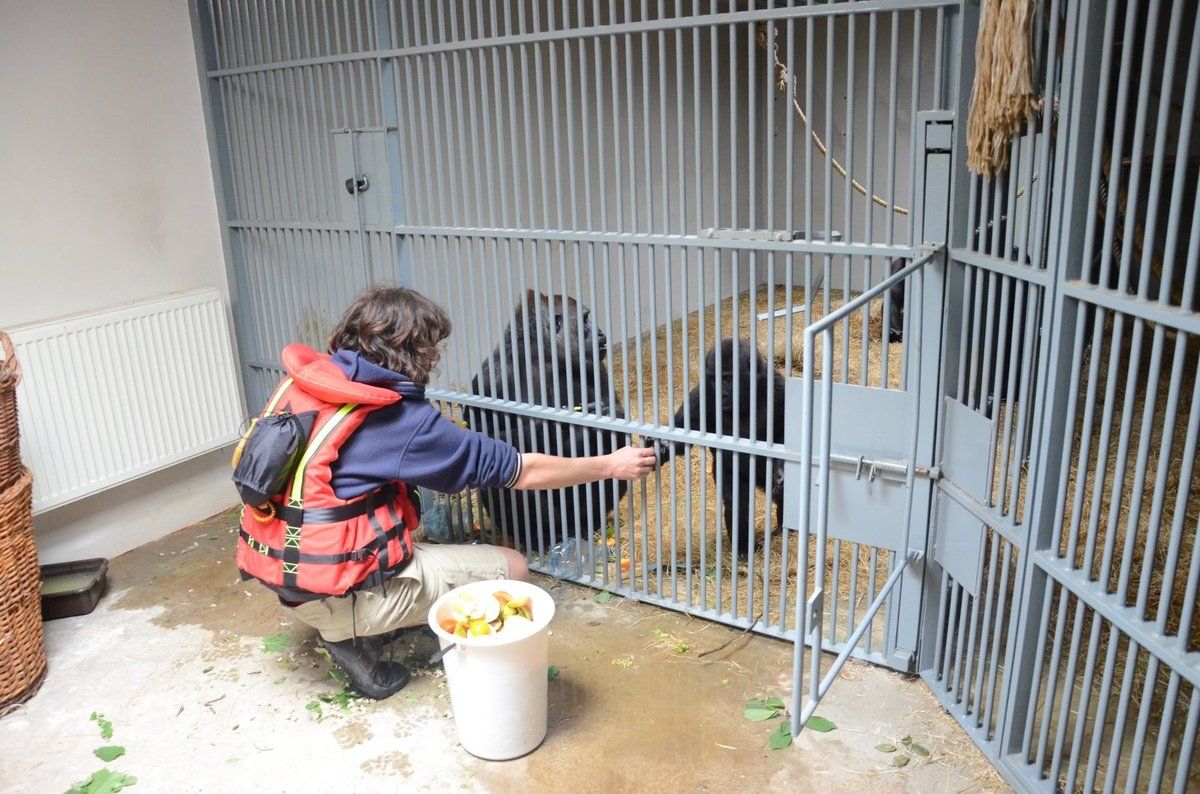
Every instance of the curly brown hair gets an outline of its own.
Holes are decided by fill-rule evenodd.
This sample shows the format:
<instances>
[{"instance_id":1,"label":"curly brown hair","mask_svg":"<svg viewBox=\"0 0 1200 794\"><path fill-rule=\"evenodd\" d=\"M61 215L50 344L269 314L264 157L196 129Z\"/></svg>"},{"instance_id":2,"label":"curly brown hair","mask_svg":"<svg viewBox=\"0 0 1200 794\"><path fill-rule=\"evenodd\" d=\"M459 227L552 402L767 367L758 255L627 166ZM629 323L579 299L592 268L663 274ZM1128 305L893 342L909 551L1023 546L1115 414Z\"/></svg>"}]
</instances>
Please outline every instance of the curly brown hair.
<instances>
[{"instance_id":1,"label":"curly brown hair","mask_svg":"<svg viewBox=\"0 0 1200 794\"><path fill-rule=\"evenodd\" d=\"M374 287L359 295L346 311L329 339L329 352L341 349L356 351L370 362L407 376L417 385L426 385L439 355L438 346L450 334L452 327L450 319L442 308L421 294L408 288Z\"/></svg>"}]
</instances>

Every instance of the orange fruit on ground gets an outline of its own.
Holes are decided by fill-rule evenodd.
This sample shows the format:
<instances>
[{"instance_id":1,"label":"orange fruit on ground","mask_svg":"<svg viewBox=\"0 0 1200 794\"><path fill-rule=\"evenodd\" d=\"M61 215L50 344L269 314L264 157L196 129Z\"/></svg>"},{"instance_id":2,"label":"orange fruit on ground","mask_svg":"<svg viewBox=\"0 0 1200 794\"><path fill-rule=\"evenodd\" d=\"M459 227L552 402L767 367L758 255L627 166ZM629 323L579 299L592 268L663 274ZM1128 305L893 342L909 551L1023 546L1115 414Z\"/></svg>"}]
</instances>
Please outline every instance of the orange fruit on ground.
<instances>
[{"instance_id":1,"label":"orange fruit on ground","mask_svg":"<svg viewBox=\"0 0 1200 794\"><path fill-rule=\"evenodd\" d=\"M609 548L614 548L617 544L616 537L607 537L606 543Z\"/></svg>"},{"instance_id":2,"label":"orange fruit on ground","mask_svg":"<svg viewBox=\"0 0 1200 794\"><path fill-rule=\"evenodd\" d=\"M622 558L620 562L620 567L622 571L629 571L631 563L628 558Z\"/></svg>"}]
</instances>

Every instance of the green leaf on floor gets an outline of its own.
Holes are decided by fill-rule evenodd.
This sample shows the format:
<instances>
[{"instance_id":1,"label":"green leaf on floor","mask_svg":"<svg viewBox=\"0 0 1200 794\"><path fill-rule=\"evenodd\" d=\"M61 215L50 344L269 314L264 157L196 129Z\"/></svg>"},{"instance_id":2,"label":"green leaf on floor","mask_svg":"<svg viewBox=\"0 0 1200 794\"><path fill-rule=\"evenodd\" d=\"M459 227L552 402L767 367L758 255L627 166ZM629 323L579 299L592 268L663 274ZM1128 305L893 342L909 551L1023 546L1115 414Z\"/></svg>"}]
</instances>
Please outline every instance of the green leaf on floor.
<instances>
[{"instance_id":1,"label":"green leaf on floor","mask_svg":"<svg viewBox=\"0 0 1200 794\"><path fill-rule=\"evenodd\" d=\"M782 715L784 708L784 702L776 697L764 700L748 699L743 715L747 719L753 721L764 721Z\"/></svg>"},{"instance_id":2,"label":"green leaf on floor","mask_svg":"<svg viewBox=\"0 0 1200 794\"><path fill-rule=\"evenodd\" d=\"M333 693L318 696L318 701L330 705L338 706L344 712L349 711L349 704L351 700L360 699L360 695L347 688L341 690Z\"/></svg>"},{"instance_id":3,"label":"green leaf on floor","mask_svg":"<svg viewBox=\"0 0 1200 794\"><path fill-rule=\"evenodd\" d=\"M548 680L552 681L559 676L559 667L552 665L548 667Z\"/></svg>"},{"instance_id":4,"label":"green leaf on floor","mask_svg":"<svg viewBox=\"0 0 1200 794\"><path fill-rule=\"evenodd\" d=\"M277 632L264 638L261 650L265 653L278 653L293 644L294 638L289 634L282 632Z\"/></svg>"},{"instance_id":5,"label":"green leaf on floor","mask_svg":"<svg viewBox=\"0 0 1200 794\"><path fill-rule=\"evenodd\" d=\"M74 784L67 794L112 794L136 783L136 777L108 769L102 769L93 773L89 779Z\"/></svg>"},{"instance_id":6,"label":"green leaf on floor","mask_svg":"<svg viewBox=\"0 0 1200 794\"><path fill-rule=\"evenodd\" d=\"M98 748L93 753L101 760L107 763L112 761L120 757L125 754L125 748L122 746L109 745Z\"/></svg>"},{"instance_id":7,"label":"green leaf on floor","mask_svg":"<svg viewBox=\"0 0 1200 794\"><path fill-rule=\"evenodd\" d=\"M832 731L837 728L836 724L825 718L814 715L805 723L805 727L818 732L824 733Z\"/></svg>"},{"instance_id":8,"label":"green leaf on floor","mask_svg":"<svg viewBox=\"0 0 1200 794\"><path fill-rule=\"evenodd\" d=\"M791 745L793 740L789 725L785 722L780 724L778 729L770 734L768 742L770 749L775 750L785 749Z\"/></svg>"},{"instance_id":9,"label":"green leaf on floor","mask_svg":"<svg viewBox=\"0 0 1200 794\"><path fill-rule=\"evenodd\" d=\"M96 722L100 730L102 739L107 740L111 739L113 735L113 727L111 721L105 719L102 713L93 712L90 716L90 720Z\"/></svg>"},{"instance_id":10,"label":"green leaf on floor","mask_svg":"<svg viewBox=\"0 0 1200 794\"><path fill-rule=\"evenodd\" d=\"M287 676L281 676L274 680L273 684L278 685L283 684L287 680Z\"/></svg>"},{"instance_id":11,"label":"green leaf on floor","mask_svg":"<svg viewBox=\"0 0 1200 794\"><path fill-rule=\"evenodd\" d=\"M329 677L340 685L344 687L348 685L348 676L341 670L335 666L329 668L328 673Z\"/></svg>"},{"instance_id":12,"label":"green leaf on floor","mask_svg":"<svg viewBox=\"0 0 1200 794\"><path fill-rule=\"evenodd\" d=\"M909 751L915 755L921 757L927 757L930 755L930 751L917 743L913 742L908 747Z\"/></svg>"},{"instance_id":13,"label":"green leaf on floor","mask_svg":"<svg viewBox=\"0 0 1200 794\"><path fill-rule=\"evenodd\" d=\"M612 598L612 594L607 591L602 591L594 596L593 600L599 604L606 604L610 602Z\"/></svg>"},{"instance_id":14,"label":"green leaf on floor","mask_svg":"<svg viewBox=\"0 0 1200 794\"><path fill-rule=\"evenodd\" d=\"M202 674L206 674L212 671L215 668L211 665L209 665L202 670Z\"/></svg>"},{"instance_id":15,"label":"green leaf on floor","mask_svg":"<svg viewBox=\"0 0 1200 794\"><path fill-rule=\"evenodd\" d=\"M743 715L748 720L757 722L771 719L779 715L779 711L775 709L757 708L748 708L744 710Z\"/></svg>"},{"instance_id":16,"label":"green leaf on floor","mask_svg":"<svg viewBox=\"0 0 1200 794\"><path fill-rule=\"evenodd\" d=\"M893 757L891 762L891 766L896 767L903 767L907 765L910 760L908 756L902 755L898 755Z\"/></svg>"},{"instance_id":17,"label":"green leaf on floor","mask_svg":"<svg viewBox=\"0 0 1200 794\"><path fill-rule=\"evenodd\" d=\"M896 752L897 748L894 744L886 743L881 743L874 748L878 751L885 753L892 753Z\"/></svg>"}]
</instances>

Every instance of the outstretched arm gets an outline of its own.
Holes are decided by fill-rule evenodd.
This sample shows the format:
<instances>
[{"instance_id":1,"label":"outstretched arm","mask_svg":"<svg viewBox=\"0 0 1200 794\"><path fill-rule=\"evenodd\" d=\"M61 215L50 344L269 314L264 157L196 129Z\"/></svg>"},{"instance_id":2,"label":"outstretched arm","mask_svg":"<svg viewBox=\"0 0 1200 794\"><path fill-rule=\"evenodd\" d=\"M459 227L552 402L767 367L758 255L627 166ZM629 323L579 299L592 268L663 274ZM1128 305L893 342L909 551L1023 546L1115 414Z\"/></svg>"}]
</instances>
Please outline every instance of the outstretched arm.
<instances>
[{"instance_id":1,"label":"outstretched arm","mask_svg":"<svg viewBox=\"0 0 1200 794\"><path fill-rule=\"evenodd\" d=\"M587 457L564 457L535 453L522 453L521 458L521 470L513 486L522 490L541 490L568 487L607 479L630 480L642 478L652 471L656 462L653 450L628 446L606 455Z\"/></svg>"}]
</instances>

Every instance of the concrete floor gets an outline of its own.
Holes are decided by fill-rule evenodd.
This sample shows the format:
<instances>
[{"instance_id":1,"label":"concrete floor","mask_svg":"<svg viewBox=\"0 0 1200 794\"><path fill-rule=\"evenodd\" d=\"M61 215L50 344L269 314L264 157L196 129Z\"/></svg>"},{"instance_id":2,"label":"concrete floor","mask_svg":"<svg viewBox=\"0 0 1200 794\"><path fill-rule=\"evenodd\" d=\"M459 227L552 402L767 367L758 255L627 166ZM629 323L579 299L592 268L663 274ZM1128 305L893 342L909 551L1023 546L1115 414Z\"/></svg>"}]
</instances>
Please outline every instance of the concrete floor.
<instances>
[{"instance_id":1,"label":"concrete floor","mask_svg":"<svg viewBox=\"0 0 1200 794\"><path fill-rule=\"evenodd\" d=\"M790 697L791 644L761 637L738 638L728 649L699 660L696 655L737 635L734 630L617 597L604 606L593 602L594 591L538 577L557 602L549 659L561 672L550 684L549 735L541 748L525 758L501 763L479 761L458 747L442 668L420 670L409 687L386 702L322 703L339 691L306 626L281 622L282 610L264 587L239 582L233 559L232 513L190 527L111 561L110 591L93 615L47 623L48 676L39 694L0 722L0 790L7 792L61 792L106 766L138 778L134 791L291 792L338 790L602 791L771 790L967 792L1009 790L918 680L852 661L817 713L838 725L831 733L804 732L790 749L771 751L766 739L779 722L751 723L741 716L748 697ZM392 644L394 656L430 653L433 638L415 633ZM906 735L930 751L929 757L877 751L878 744L900 745ZM107 764L92 754L103 745L123 745L125 755ZM102 741L93 711L112 722L112 740ZM905 767L891 765L898 754L911 756Z\"/></svg>"}]
</instances>

